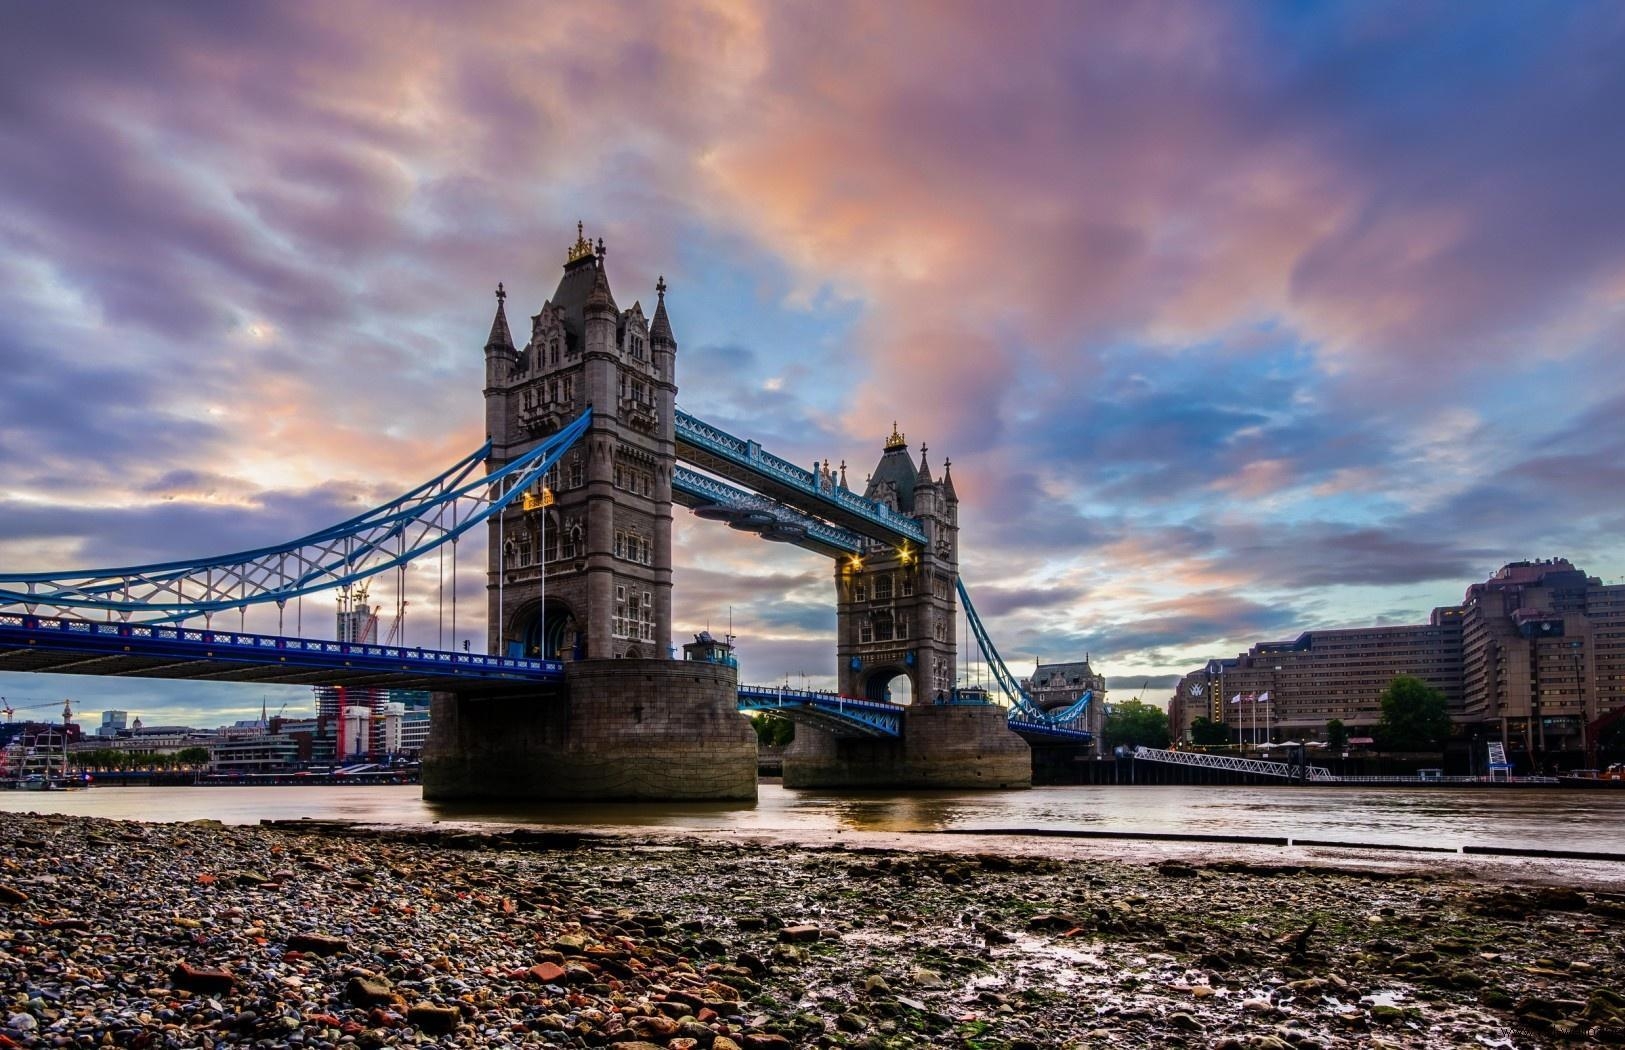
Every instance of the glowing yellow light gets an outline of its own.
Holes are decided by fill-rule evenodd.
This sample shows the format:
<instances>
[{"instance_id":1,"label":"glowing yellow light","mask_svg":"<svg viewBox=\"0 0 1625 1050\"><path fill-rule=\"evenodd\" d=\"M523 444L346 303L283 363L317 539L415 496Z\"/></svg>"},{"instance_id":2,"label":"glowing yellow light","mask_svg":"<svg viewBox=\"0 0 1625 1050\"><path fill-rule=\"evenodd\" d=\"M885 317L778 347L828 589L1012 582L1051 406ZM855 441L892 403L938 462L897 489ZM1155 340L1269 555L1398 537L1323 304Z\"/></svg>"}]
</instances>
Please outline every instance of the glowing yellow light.
<instances>
[{"instance_id":1,"label":"glowing yellow light","mask_svg":"<svg viewBox=\"0 0 1625 1050\"><path fill-rule=\"evenodd\" d=\"M860 557L852 556L848 564L848 570L851 572L862 572L862 563Z\"/></svg>"}]
</instances>

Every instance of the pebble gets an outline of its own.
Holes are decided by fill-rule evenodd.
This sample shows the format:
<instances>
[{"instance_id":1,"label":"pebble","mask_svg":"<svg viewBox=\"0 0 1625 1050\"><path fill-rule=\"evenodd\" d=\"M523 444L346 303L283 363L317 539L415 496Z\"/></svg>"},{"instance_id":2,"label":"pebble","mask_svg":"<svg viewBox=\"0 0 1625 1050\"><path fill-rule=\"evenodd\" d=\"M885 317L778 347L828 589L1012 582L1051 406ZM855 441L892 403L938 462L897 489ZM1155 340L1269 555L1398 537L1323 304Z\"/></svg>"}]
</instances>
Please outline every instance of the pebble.
<instances>
[{"instance_id":1,"label":"pebble","mask_svg":"<svg viewBox=\"0 0 1625 1050\"><path fill-rule=\"evenodd\" d=\"M1045 1047L1088 1041L1134 1046L1334 1047L1495 1045L1513 1033L1519 1048L1617 1042L1625 1027L1625 966L1615 948L1625 933L1625 893L1582 887L1509 888L1476 881L1253 865L1218 858L1155 864L771 846L410 829L369 830L311 822L268 827L124 822L0 813L0 1047L288 1047L312 1050L552 1046L574 1050L771 1050L840 1045L905 1050L936 1044ZM794 900L795 922L774 913Z\"/></svg>"}]
</instances>

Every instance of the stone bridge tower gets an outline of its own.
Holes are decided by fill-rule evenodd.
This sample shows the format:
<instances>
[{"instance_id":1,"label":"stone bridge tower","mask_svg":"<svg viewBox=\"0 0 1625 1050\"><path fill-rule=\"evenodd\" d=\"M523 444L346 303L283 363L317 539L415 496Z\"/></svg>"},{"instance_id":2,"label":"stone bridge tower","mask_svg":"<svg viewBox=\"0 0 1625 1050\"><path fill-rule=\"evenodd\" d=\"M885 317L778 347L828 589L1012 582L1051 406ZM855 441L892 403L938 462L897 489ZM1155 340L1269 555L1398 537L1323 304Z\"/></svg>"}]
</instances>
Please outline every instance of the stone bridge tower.
<instances>
[{"instance_id":1,"label":"stone bridge tower","mask_svg":"<svg viewBox=\"0 0 1625 1050\"><path fill-rule=\"evenodd\" d=\"M515 348L505 313L505 293L499 285L497 310L485 351L486 430L494 444L491 470L516 458L591 406L592 424L537 491L527 492L490 524L488 579L489 652L561 659L665 659L671 657L671 481L676 454L674 432L676 343L665 311L663 279L658 285L654 318L646 318L640 303L619 311L606 276L604 242L589 243L578 224L578 241L569 249L557 290L532 319L529 340L522 350Z\"/></svg>"},{"instance_id":2,"label":"stone bridge tower","mask_svg":"<svg viewBox=\"0 0 1625 1050\"><path fill-rule=\"evenodd\" d=\"M940 482L932 477L924 444L916 467L905 439L895 427L863 495L919 520L927 537L926 545L895 548L872 543L859 558L842 559L836 564L838 680L842 695L924 704L953 690L956 659L956 587L958 568L958 501L947 462Z\"/></svg>"}]
</instances>

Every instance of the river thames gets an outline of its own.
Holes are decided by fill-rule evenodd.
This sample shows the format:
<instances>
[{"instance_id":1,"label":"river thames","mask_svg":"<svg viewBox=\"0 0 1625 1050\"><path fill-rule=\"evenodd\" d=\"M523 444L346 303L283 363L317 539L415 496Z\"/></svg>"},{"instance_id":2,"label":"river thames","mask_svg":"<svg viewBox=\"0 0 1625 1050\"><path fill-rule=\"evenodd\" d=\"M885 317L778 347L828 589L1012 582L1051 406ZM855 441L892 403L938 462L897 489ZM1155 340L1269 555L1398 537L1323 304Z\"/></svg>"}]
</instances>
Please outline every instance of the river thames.
<instances>
[{"instance_id":1,"label":"river thames","mask_svg":"<svg viewBox=\"0 0 1625 1050\"><path fill-rule=\"evenodd\" d=\"M764 781L756 803L565 803L512 805L427 803L416 786L222 787L109 787L70 792L0 792L0 810L60 813L157 822L215 819L231 825L304 818L398 825L428 824L515 825L603 832L683 832L757 836L813 842L845 835L1002 832L1228 835L1282 837L1331 843L1452 850L1477 847L1625 854L1625 792L1516 789L1114 786L1052 787L1003 792L836 793L792 790Z\"/></svg>"}]
</instances>

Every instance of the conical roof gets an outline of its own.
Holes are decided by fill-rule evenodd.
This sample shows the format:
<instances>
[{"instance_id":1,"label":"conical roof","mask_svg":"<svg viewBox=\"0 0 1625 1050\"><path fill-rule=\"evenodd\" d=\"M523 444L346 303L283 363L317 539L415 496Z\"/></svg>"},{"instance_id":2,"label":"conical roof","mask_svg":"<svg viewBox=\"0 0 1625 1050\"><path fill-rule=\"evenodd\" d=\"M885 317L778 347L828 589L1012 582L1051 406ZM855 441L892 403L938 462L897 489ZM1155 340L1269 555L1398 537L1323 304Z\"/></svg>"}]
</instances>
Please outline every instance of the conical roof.
<instances>
[{"instance_id":1,"label":"conical roof","mask_svg":"<svg viewBox=\"0 0 1625 1050\"><path fill-rule=\"evenodd\" d=\"M662 274L656 286L658 300L656 310L651 323L650 332L651 343L664 343L675 347L676 343L665 307L664 297L667 287Z\"/></svg>"},{"instance_id":2,"label":"conical roof","mask_svg":"<svg viewBox=\"0 0 1625 1050\"><path fill-rule=\"evenodd\" d=\"M912 513L914 491L918 477L906 441L898 431L895 422L893 432L886 444L884 452L871 477L865 491L866 498L876 499L882 487L888 483L895 485L898 510L904 513Z\"/></svg>"},{"instance_id":3,"label":"conical roof","mask_svg":"<svg viewBox=\"0 0 1625 1050\"><path fill-rule=\"evenodd\" d=\"M945 467L944 476L942 482L942 492L945 499L950 501L957 502L957 495L953 483L951 475L951 458L945 461Z\"/></svg>"},{"instance_id":4,"label":"conical roof","mask_svg":"<svg viewBox=\"0 0 1625 1050\"><path fill-rule=\"evenodd\" d=\"M503 286L500 282L496 290L497 306L486 349L503 349L511 351L515 349L505 311L505 302L506 294Z\"/></svg>"},{"instance_id":5,"label":"conical roof","mask_svg":"<svg viewBox=\"0 0 1625 1050\"><path fill-rule=\"evenodd\" d=\"M934 484L926 459L927 446L922 444L920 464L917 471L916 486L930 485Z\"/></svg>"}]
</instances>

